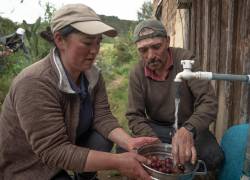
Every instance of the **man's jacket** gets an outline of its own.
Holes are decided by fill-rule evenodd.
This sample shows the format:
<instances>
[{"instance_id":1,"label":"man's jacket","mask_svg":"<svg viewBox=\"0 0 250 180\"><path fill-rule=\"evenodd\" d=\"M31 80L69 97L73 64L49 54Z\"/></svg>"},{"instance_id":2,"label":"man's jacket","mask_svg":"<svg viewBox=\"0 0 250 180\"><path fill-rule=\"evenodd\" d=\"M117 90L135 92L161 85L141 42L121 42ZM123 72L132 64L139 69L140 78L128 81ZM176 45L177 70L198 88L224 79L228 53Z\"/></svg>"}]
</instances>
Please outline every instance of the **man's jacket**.
<instances>
[{"instance_id":1,"label":"man's jacket","mask_svg":"<svg viewBox=\"0 0 250 180\"><path fill-rule=\"evenodd\" d=\"M165 126L173 126L175 119L175 105L176 85L174 81L176 75L183 70L181 63L181 60L193 59L195 58L190 51L179 48L169 48L173 59L173 65L169 72L167 79L164 81L157 81L145 76L143 59L139 61L130 73L128 99L128 109L126 113L126 116L129 122L129 126L133 133L138 136L143 136L147 135L152 136L156 136L149 124L150 122ZM178 113L178 121L179 127L185 125L185 123L189 123L195 127L197 132L198 133L208 128L210 123L216 119L217 115L217 99L215 95L214 90L209 81L195 80L183 81L180 86L180 94L181 92L180 103ZM194 66L193 71L199 70L200 64L198 60L196 60Z\"/></svg>"}]
</instances>

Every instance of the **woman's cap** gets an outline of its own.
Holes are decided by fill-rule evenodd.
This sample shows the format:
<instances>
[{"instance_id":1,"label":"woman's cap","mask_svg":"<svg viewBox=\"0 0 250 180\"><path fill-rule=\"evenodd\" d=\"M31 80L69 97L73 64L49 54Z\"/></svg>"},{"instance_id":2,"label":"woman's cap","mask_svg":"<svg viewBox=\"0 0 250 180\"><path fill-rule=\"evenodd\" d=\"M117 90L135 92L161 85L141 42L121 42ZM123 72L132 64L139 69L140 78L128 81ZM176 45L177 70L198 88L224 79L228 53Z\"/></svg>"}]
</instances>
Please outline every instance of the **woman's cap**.
<instances>
[{"instance_id":1,"label":"woman's cap","mask_svg":"<svg viewBox=\"0 0 250 180\"><path fill-rule=\"evenodd\" d=\"M69 25L70 25L79 31L86 34L91 35L104 34L111 37L115 37L117 35L117 31L112 27L102 22L99 16L89 7L83 4L69 4L64 6L55 12L51 22L51 29L53 33Z\"/></svg>"}]
</instances>

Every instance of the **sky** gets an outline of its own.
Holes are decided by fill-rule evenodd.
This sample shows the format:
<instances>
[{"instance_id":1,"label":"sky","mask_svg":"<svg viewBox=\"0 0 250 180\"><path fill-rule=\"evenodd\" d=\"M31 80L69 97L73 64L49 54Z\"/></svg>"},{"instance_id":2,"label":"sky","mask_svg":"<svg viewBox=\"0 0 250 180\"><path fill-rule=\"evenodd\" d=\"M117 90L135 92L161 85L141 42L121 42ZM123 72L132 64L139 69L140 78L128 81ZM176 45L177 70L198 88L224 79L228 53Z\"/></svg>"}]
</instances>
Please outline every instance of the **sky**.
<instances>
[{"instance_id":1,"label":"sky","mask_svg":"<svg viewBox=\"0 0 250 180\"><path fill-rule=\"evenodd\" d=\"M137 11L141 8L143 3L150 0L39 0L23 0L23 3L20 4L21 0L1 0L0 11L0 16L8 18L15 22L19 22L20 23L24 20L29 23L34 23L39 16L43 16L45 11L45 5L47 1L57 9L61 7L62 5L70 3L82 3L92 8L98 14L112 16L117 16L121 19L132 20L137 20ZM40 6L39 4L40 1Z\"/></svg>"}]
</instances>

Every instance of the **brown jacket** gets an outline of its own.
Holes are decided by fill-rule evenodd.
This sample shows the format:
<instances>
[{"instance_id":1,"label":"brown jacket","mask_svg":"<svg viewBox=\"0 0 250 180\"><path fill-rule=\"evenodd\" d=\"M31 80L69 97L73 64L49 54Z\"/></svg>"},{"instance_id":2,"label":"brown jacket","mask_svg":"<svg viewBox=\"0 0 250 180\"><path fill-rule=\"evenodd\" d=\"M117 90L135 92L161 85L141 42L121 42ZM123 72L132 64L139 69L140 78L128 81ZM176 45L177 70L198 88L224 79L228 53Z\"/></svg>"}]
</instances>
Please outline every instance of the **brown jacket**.
<instances>
[{"instance_id":1,"label":"brown jacket","mask_svg":"<svg viewBox=\"0 0 250 180\"><path fill-rule=\"evenodd\" d=\"M126 116L129 121L129 126L134 134L140 136L144 135L155 136L155 134L148 123L149 121L168 126L172 126L175 121L175 97L176 89L174 79L177 73L183 71L180 61L186 59L195 59L191 52L180 48L170 48L171 53L172 51L174 65L170 71L168 77L165 81L156 81L144 76L144 68L143 61L140 61L130 73L129 87L128 108ZM217 113L217 100L212 87L209 81L193 80L183 81L180 88L181 94L180 104L178 114L179 127L188 122L194 126L198 133L203 130L208 128L210 123L216 119ZM196 60L193 71L197 71L200 63Z\"/></svg>"},{"instance_id":2,"label":"brown jacket","mask_svg":"<svg viewBox=\"0 0 250 180\"><path fill-rule=\"evenodd\" d=\"M64 71L60 60L54 49L48 56L23 70L15 79L5 99L2 109L0 120L0 179L9 180L43 180L50 179L60 168L70 170L81 172L84 168L89 149L74 145L79 116L80 101L78 96L71 88ZM110 112L104 81L97 68L93 66L85 75L89 81L89 91L92 99L92 103L94 111L94 119L93 128L106 137L115 128L119 127L117 121Z\"/></svg>"}]
</instances>

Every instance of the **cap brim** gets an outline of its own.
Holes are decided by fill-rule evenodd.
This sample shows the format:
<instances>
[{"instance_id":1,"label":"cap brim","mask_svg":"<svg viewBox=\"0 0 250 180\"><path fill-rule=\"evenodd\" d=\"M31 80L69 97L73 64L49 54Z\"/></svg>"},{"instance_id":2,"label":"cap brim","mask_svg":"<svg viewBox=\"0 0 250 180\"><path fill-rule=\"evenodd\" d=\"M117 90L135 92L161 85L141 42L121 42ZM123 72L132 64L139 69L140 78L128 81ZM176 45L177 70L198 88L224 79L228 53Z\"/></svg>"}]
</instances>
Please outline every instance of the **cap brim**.
<instances>
[{"instance_id":1,"label":"cap brim","mask_svg":"<svg viewBox=\"0 0 250 180\"><path fill-rule=\"evenodd\" d=\"M113 27L109 26L104 23L100 21L87 21L83 22L79 22L71 24L71 26L75 28L81 32L91 35L104 34L110 37L114 37L117 36L117 32Z\"/></svg>"}]
</instances>

